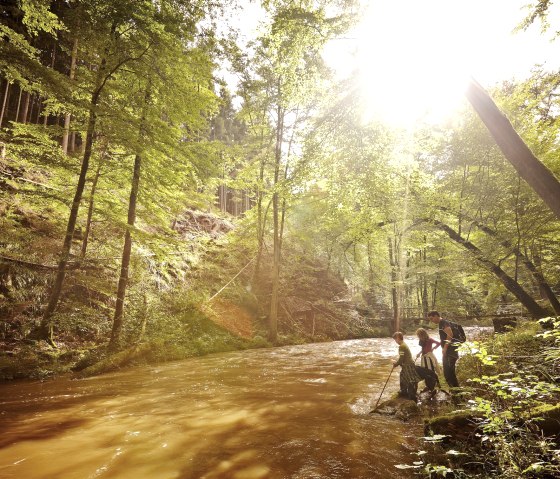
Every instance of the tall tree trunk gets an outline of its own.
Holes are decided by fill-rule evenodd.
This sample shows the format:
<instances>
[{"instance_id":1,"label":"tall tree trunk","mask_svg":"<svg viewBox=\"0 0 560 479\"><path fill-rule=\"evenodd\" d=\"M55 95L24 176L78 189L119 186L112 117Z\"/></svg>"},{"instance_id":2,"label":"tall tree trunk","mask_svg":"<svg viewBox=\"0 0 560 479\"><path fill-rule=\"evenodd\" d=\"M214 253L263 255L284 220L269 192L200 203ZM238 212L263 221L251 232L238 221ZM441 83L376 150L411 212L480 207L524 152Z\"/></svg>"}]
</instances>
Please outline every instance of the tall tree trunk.
<instances>
[{"instance_id":1,"label":"tall tree trunk","mask_svg":"<svg viewBox=\"0 0 560 479\"><path fill-rule=\"evenodd\" d=\"M471 79L466 94L467 98L488 129L506 158L514 167L520 175L542 199L560 220L560 183L554 175L542 162L537 159L514 129L510 122L499 109L486 91L475 81Z\"/></svg>"},{"instance_id":2,"label":"tall tree trunk","mask_svg":"<svg viewBox=\"0 0 560 479\"><path fill-rule=\"evenodd\" d=\"M54 345L53 337L53 331L52 316L57 307L66 273L66 267L69 260L74 232L84 189L92 151L97 117L96 111L100 96L106 81L110 76L105 76L105 59L103 59L100 66L96 80L96 85L92 93L89 106L89 114L86 133L86 138L83 157L77 185L71 208L64 240L57 269L57 274L51 292L48 304L44 312L41 322L39 332L39 337L46 340Z\"/></svg>"},{"instance_id":3,"label":"tall tree trunk","mask_svg":"<svg viewBox=\"0 0 560 479\"><path fill-rule=\"evenodd\" d=\"M77 134L75 131L71 131L73 132L70 132L70 139L68 147L68 151L72 153L74 153L76 150L76 140Z\"/></svg>"},{"instance_id":4,"label":"tall tree trunk","mask_svg":"<svg viewBox=\"0 0 560 479\"><path fill-rule=\"evenodd\" d=\"M37 126L40 122L40 118L42 109L42 103L41 98L38 94L37 99L37 110L35 123Z\"/></svg>"},{"instance_id":5,"label":"tall tree trunk","mask_svg":"<svg viewBox=\"0 0 560 479\"><path fill-rule=\"evenodd\" d=\"M120 275L118 283L116 305L113 321L112 333L109 345L109 349L114 351L119 348L120 343L123 320L124 303L128 278L132 244L132 238L131 231L135 224L137 199L138 195L141 166L141 157L138 153L135 158L130 196L129 202L127 228L125 234L121 265Z\"/></svg>"},{"instance_id":6,"label":"tall tree trunk","mask_svg":"<svg viewBox=\"0 0 560 479\"><path fill-rule=\"evenodd\" d=\"M282 200L282 205L280 209L280 223L278 243L278 276L280 276L281 270L281 262L282 254L283 238L286 214L287 210L287 204L284 196ZM296 112L296 115L286 155L286 162L284 170L283 178L285 181L288 177L289 168L291 153L295 134L297 121L298 121L298 112ZM282 113L282 142L284 135L284 113Z\"/></svg>"},{"instance_id":7,"label":"tall tree trunk","mask_svg":"<svg viewBox=\"0 0 560 479\"><path fill-rule=\"evenodd\" d=\"M264 242L266 223L268 215L269 204L264 212L263 209L263 202L264 196L263 192L264 182L264 177L266 162L266 155L264 154L265 144L264 130L261 127L260 150L259 175L257 181L256 195L257 197L256 203L257 211L257 239L258 249L253 276L252 284L260 284L260 270L264 246ZM262 117L261 122L266 116L266 109L262 113ZM268 147L271 146L273 140L271 137Z\"/></svg>"},{"instance_id":8,"label":"tall tree trunk","mask_svg":"<svg viewBox=\"0 0 560 479\"><path fill-rule=\"evenodd\" d=\"M6 78L6 84L4 96L2 104L2 108L0 114L0 128L2 128L3 120L5 113L7 101L9 93L9 89L10 85L9 81Z\"/></svg>"},{"instance_id":9,"label":"tall tree trunk","mask_svg":"<svg viewBox=\"0 0 560 479\"><path fill-rule=\"evenodd\" d=\"M56 57L56 49L57 45L56 40L53 42L53 46L51 60L51 69L55 70L54 69ZM46 107L47 105L45 103L43 123L44 127L47 127L48 123L48 113L46 113Z\"/></svg>"},{"instance_id":10,"label":"tall tree trunk","mask_svg":"<svg viewBox=\"0 0 560 479\"><path fill-rule=\"evenodd\" d=\"M20 121L21 123L26 124L29 111L29 110L31 95L29 92L25 92L25 96L23 108Z\"/></svg>"},{"instance_id":11,"label":"tall tree trunk","mask_svg":"<svg viewBox=\"0 0 560 479\"><path fill-rule=\"evenodd\" d=\"M143 293L143 305L141 313L141 318L140 329L138 337L138 343L141 343L144 337L146 329L148 316L148 302L146 290L144 290Z\"/></svg>"},{"instance_id":12,"label":"tall tree trunk","mask_svg":"<svg viewBox=\"0 0 560 479\"><path fill-rule=\"evenodd\" d=\"M428 284L426 268L427 266L427 248L423 248L421 252L422 256L423 267L424 271L422 275L422 308L423 318L427 318L429 310L428 299ZM426 241L426 237L424 237L425 243Z\"/></svg>"},{"instance_id":13,"label":"tall tree trunk","mask_svg":"<svg viewBox=\"0 0 560 479\"><path fill-rule=\"evenodd\" d=\"M272 199L273 213L273 256L272 279L272 288L269 324L270 329L269 334L269 338L273 343L277 341L278 319L278 309L280 273L280 221L279 194L277 190L279 181L282 152L283 128L284 113L282 108L279 104L277 107L277 123L276 134L274 176L273 186L274 190Z\"/></svg>"},{"instance_id":14,"label":"tall tree trunk","mask_svg":"<svg viewBox=\"0 0 560 479\"><path fill-rule=\"evenodd\" d=\"M448 236L473 254L476 259L487 269L495 275L502 283L523 305L533 317L537 319L548 316L547 311L538 304L519 284L497 265L485 257L480 249L470 242L461 237L457 232L447 225L437 220L432 220L434 224L448 234Z\"/></svg>"},{"instance_id":15,"label":"tall tree trunk","mask_svg":"<svg viewBox=\"0 0 560 479\"><path fill-rule=\"evenodd\" d=\"M68 155L68 143L70 132L70 128L71 114L66 112L64 122L64 130L62 142L62 148L64 153ZM77 60L78 44L78 38L74 39L71 57L71 63L69 77L71 81L74 80Z\"/></svg>"},{"instance_id":16,"label":"tall tree trunk","mask_svg":"<svg viewBox=\"0 0 560 479\"><path fill-rule=\"evenodd\" d=\"M123 320L124 304L129 275L129 269L132 245L132 230L135 224L137 203L142 162L142 156L139 151L135 156L128 212L127 227L125 234L121 265L120 275L118 283L116 303L109 349L114 351L118 349L120 345ZM146 111L150 95L151 86L149 81L145 93L143 109L140 122L139 131L139 145L142 145L145 134Z\"/></svg>"},{"instance_id":17,"label":"tall tree trunk","mask_svg":"<svg viewBox=\"0 0 560 479\"><path fill-rule=\"evenodd\" d=\"M392 332L399 331L400 327L400 308L399 295L397 285L398 281L397 260L396 256L397 256L393 243L393 238L388 237L388 244L389 260L391 268L391 282L392 304L393 309Z\"/></svg>"},{"instance_id":18,"label":"tall tree trunk","mask_svg":"<svg viewBox=\"0 0 560 479\"><path fill-rule=\"evenodd\" d=\"M436 309L437 300L438 286L438 278L436 274L432 291L431 305L431 309L434 310Z\"/></svg>"},{"instance_id":19,"label":"tall tree trunk","mask_svg":"<svg viewBox=\"0 0 560 479\"><path fill-rule=\"evenodd\" d=\"M16 111L15 118L15 122L18 122L21 105L21 102L23 90L22 89L20 85L19 88L19 93Z\"/></svg>"}]
</instances>

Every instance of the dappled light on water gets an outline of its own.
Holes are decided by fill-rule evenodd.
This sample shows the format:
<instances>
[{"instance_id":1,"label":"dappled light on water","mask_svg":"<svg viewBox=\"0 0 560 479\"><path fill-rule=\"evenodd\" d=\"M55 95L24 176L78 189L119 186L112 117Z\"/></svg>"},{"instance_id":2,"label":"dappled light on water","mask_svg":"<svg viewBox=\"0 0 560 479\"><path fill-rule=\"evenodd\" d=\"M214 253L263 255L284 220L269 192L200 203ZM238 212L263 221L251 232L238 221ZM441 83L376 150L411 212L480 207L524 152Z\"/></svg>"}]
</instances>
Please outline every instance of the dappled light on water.
<instances>
[{"instance_id":1,"label":"dappled light on water","mask_svg":"<svg viewBox=\"0 0 560 479\"><path fill-rule=\"evenodd\" d=\"M85 380L61 380L42 382L2 384L0 478L166 478L389 478L412 477L393 465L412 462L415 435L420 434L421 426L367 413L375 402L391 368L389 358L394 356L396 348L390 339L370 339L229 353L125 371ZM398 374L394 374L385 393L388 398L398 387Z\"/></svg>"}]
</instances>

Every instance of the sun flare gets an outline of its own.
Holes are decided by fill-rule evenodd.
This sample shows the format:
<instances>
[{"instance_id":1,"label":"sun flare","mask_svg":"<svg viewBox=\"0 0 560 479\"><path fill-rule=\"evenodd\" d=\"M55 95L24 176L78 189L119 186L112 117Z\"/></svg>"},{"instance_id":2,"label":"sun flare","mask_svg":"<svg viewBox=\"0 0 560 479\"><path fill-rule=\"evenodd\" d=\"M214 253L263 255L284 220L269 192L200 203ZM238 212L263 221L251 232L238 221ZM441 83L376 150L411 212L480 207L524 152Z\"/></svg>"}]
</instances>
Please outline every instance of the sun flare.
<instances>
[{"instance_id":1,"label":"sun flare","mask_svg":"<svg viewBox=\"0 0 560 479\"><path fill-rule=\"evenodd\" d=\"M511 33L527 12L521 9L526 0L473 0L467 1L431 0L369 0L361 20L347 42L334 42L327 48L326 59L338 71L355 71L365 99L368 119L376 117L399 126L410 127L420 120L437 124L451 117L464 101L464 91L470 75L486 85L510 78L520 72L530 71L530 67L541 60L542 46L536 47L530 31L517 36Z\"/></svg>"},{"instance_id":2,"label":"sun flare","mask_svg":"<svg viewBox=\"0 0 560 479\"><path fill-rule=\"evenodd\" d=\"M463 95L469 74L468 48L472 41L465 31L466 10L461 8L459 3L442 0L426 0L422 2L413 1L397 2L374 2L368 9L361 26L361 46L357 53L361 87L367 99L369 111L375 112L386 120L402 125L413 123L421 118L431 122L439 122L456 110L463 100Z\"/></svg>"}]
</instances>

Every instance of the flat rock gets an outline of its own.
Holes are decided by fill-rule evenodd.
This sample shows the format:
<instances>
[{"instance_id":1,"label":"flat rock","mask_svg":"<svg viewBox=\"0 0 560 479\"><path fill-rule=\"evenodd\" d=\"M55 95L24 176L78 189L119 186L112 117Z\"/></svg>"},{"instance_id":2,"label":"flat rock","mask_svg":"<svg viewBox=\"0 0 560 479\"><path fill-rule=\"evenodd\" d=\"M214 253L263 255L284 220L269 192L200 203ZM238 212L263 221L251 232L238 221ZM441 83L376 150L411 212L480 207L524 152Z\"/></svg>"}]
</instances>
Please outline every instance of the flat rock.
<instances>
[{"instance_id":1,"label":"flat rock","mask_svg":"<svg viewBox=\"0 0 560 479\"><path fill-rule=\"evenodd\" d=\"M416 402L412 400L403 398L393 398L383 402L375 409L370 412L385 415L393 415L398 418L404 420L420 415L420 409Z\"/></svg>"}]
</instances>

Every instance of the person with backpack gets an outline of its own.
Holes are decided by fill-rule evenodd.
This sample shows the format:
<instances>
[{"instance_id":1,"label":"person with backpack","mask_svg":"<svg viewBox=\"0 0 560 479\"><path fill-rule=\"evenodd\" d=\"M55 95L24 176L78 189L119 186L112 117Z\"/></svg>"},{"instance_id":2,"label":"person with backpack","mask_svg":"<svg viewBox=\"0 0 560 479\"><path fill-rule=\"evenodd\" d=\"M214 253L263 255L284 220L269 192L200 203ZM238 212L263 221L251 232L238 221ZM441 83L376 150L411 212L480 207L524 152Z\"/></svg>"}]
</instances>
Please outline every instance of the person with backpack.
<instances>
[{"instance_id":1,"label":"person with backpack","mask_svg":"<svg viewBox=\"0 0 560 479\"><path fill-rule=\"evenodd\" d=\"M442 318L439 312L434 310L428 313L428 319L432 322L438 325L440 338L442 346L442 360L444 377L450 387L455 388L459 387L459 383L456 374L456 363L459 357L458 351L458 347L460 343L465 341L464 332L461 326L457 324Z\"/></svg>"}]
</instances>

